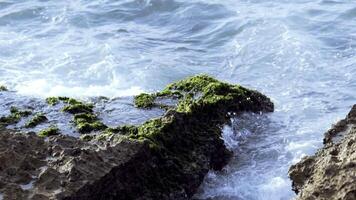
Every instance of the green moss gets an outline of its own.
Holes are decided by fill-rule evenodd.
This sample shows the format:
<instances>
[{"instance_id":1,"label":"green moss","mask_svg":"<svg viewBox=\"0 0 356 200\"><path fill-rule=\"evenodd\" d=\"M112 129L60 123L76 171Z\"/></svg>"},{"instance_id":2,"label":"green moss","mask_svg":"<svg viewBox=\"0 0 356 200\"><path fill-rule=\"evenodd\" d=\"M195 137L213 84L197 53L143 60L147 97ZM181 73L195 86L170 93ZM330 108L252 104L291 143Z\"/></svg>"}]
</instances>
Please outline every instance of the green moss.
<instances>
[{"instance_id":1,"label":"green moss","mask_svg":"<svg viewBox=\"0 0 356 200\"><path fill-rule=\"evenodd\" d=\"M93 107L95 107L91 104L87 104L79 102L80 103L75 103L67 105L62 109L63 112L67 112L72 114L85 113L93 113Z\"/></svg>"},{"instance_id":2,"label":"green moss","mask_svg":"<svg viewBox=\"0 0 356 200\"><path fill-rule=\"evenodd\" d=\"M152 95L144 93L141 94L134 97L134 103L136 107L141 108L150 108L154 106L155 97Z\"/></svg>"},{"instance_id":3,"label":"green moss","mask_svg":"<svg viewBox=\"0 0 356 200\"><path fill-rule=\"evenodd\" d=\"M77 130L81 133L88 133L94 131L104 130L108 127L106 125L99 121L97 121L90 123L86 122L77 124L76 126Z\"/></svg>"},{"instance_id":4,"label":"green moss","mask_svg":"<svg viewBox=\"0 0 356 200\"><path fill-rule=\"evenodd\" d=\"M246 94L251 92L251 91L238 85L234 85L227 83L219 81L207 75L199 75L197 76L189 77L183 80L170 84L160 92L153 94L143 94L136 96L135 101L135 106L142 108L150 108L156 106L167 110L171 108L171 106L160 104L155 104L154 101L159 97L167 98L178 99L178 104L175 109L179 112L183 112L188 113L193 111L196 109L200 109L204 107L215 106L219 104L224 104L230 105L234 104L234 100L241 100L245 101L247 98Z\"/></svg>"},{"instance_id":5,"label":"green moss","mask_svg":"<svg viewBox=\"0 0 356 200\"><path fill-rule=\"evenodd\" d=\"M75 105L84 104L84 103L73 98L70 98L66 100L64 100L62 101L71 105ZM88 105L90 104L85 104Z\"/></svg>"},{"instance_id":6,"label":"green moss","mask_svg":"<svg viewBox=\"0 0 356 200\"><path fill-rule=\"evenodd\" d=\"M153 119L146 122L142 125L138 127L136 132L128 136L132 139L141 140L145 140L149 141L149 145L152 149L156 151L160 151L164 146L163 142L162 144L163 137L166 137L164 133L167 129L167 124L169 127L170 121L169 123L169 118L156 118L158 119ZM168 136L166 139L169 138Z\"/></svg>"},{"instance_id":7,"label":"green moss","mask_svg":"<svg viewBox=\"0 0 356 200\"><path fill-rule=\"evenodd\" d=\"M57 103L61 102L72 105L78 104L82 104L83 103L73 98L65 97L59 96L61 97L50 97L46 98L46 101L48 104L53 106L59 104Z\"/></svg>"},{"instance_id":8,"label":"green moss","mask_svg":"<svg viewBox=\"0 0 356 200\"><path fill-rule=\"evenodd\" d=\"M48 104L52 106L56 105L60 102L59 101L58 97L50 97L46 98L47 105Z\"/></svg>"},{"instance_id":9,"label":"green moss","mask_svg":"<svg viewBox=\"0 0 356 200\"><path fill-rule=\"evenodd\" d=\"M0 91L8 91L7 87L6 87L2 85L0 85Z\"/></svg>"},{"instance_id":10,"label":"green moss","mask_svg":"<svg viewBox=\"0 0 356 200\"><path fill-rule=\"evenodd\" d=\"M39 113L37 114L26 123L25 126L27 128L31 128L35 127L40 124L45 122L48 121L47 117L43 114L41 113Z\"/></svg>"},{"instance_id":11,"label":"green moss","mask_svg":"<svg viewBox=\"0 0 356 200\"><path fill-rule=\"evenodd\" d=\"M58 97L57 96L58 100L65 102L67 102L72 98L62 96Z\"/></svg>"},{"instance_id":12,"label":"green moss","mask_svg":"<svg viewBox=\"0 0 356 200\"><path fill-rule=\"evenodd\" d=\"M65 97L51 97L46 99L48 104L53 105L60 103L58 102L64 102L62 103L66 104L62 109L63 112L66 112L74 115L73 120L74 123L77 129L80 133L88 133L93 131L97 131L106 129L107 127L104 123L100 122L96 115L94 115L94 110L93 112L94 105L87 103L82 102L73 98Z\"/></svg>"},{"instance_id":13,"label":"green moss","mask_svg":"<svg viewBox=\"0 0 356 200\"><path fill-rule=\"evenodd\" d=\"M104 132L108 133L110 132L115 134L128 135L136 135L138 131L138 127L137 126L129 125L123 125L125 126L121 126L114 128L109 128L104 131Z\"/></svg>"},{"instance_id":14,"label":"green moss","mask_svg":"<svg viewBox=\"0 0 356 200\"><path fill-rule=\"evenodd\" d=\"M32 114L32 111L28 110L20 110L16 107L11 107L10 110L11 114L14 115L21 117L26 117Z\"/></svg>"},{"instance_id":15,"label":"green moss","mask_svg":"<svg viewBox=\"0 0 356 200\"><path fill-rule=\"evenodd\" d=\"M55 126L52 126L39 132L38 135L41 137L47 137L55 135L59 135L60 133L60 132L59 128Z\"/></svg>"},{"instance_id":16,"label":"green moss","mask_svg":"<svg viewBox=\"0 0 356 200\"><path fill-rule=\"evenodd\" d=\"M218 106L224 104L230 107L233 105L241 102L247 100L246 94L251 92L251 91L238 85L234 85L227 83L219 81L207 75L199 75L197 76L189 77L185 79L169 85L158 95L162 95L181 94L177 95L179 100L176 110L179 112L184 112L188 113L192 112L196 109L200 110L203 108L207 108L211 106Z\"/></svg>"},{"instance_id":17,"label":"green moss","mask_svg":"<svg viewBox=\"0 0 356 200\"><path fill-rule=\"evenodd\" d=\"M171 112L176 112L193 119L200 121L201 125L205 121L211 121L211 124L206 124L202 127L197 124L195 128L203 130L211 128L215 131L218 132L214 126L217 124L222 125L226 120L226 114L231 111L233 112L252 111L273 111L273 105L267 97L255 91L249 90L238 85L234 85L219 81L207 75L199 75L197 76L189 77L183 80L170 84L160 92L153 94L141 94L135 98L135 104L138 104L145 108L155 106L152 102L159 97L175 98L178 99L178 105ZM158 147L165 143L172 135L163 134L166 132L173 132L175 131L170 129L177 127L171 126L173 119L166 116L158 119L150 120L137 128L137 134L131 134L130 137L135 139L151 141L152 146ZM191 126L192 120L187 122ZM176 126L186 126L183 124L179 124Z\"/></svg>"},{"instance_id":18,"label":"green moss","mask_svg":"<svg viewBox=\"0 0 356 200\"><path fill-rule=\"evenodd\" d=\"M74 117L73 122L75 123L77 130L81 133L88 133L92 131L95 131L104 130L108 127L106 125L99 121L97 117L93 114L91 113L81 113L79 114L75 114Z\"/></svg>"},{"instance_id":19,"label":"green moss","mask_svg":"<svg viewBox=\"0 0 356 200\"><path fill-rule=\"evenodd\" d=\"M211 83L222 83L217 80L207 75L198 75L196 76L189 77L187 78L182 80L175 83L171 84L166 87L166 90L174 90L188 92L196 92L203 91L204 88Z\"/></svg>"},{"instance_id":20,"label":"green moss","mask_svg":"<svg viewBox=\"0 0 356 200\"><path fill-rule=\"evenodd\" d=\"M161 117L156 119L152 119L139 126L126 126L114 128L107 128L99 135L95 136L95 140L107 142L113 142L117 138L118 141L123 138L142 142L144 150L150 157L146 164L136 170L139 174L137 175L142 182L142 190L150 191L150 195L157 191L158 197L153 199L160 199L161 194L171 194L177 191L185 191L189 199L194 194L196 186L193 190L192 185L186 183L200 183L200 182L209 169L220 170L228 162L231 152L227 150L221 137L222 132L221 128L225 123L229 122L228 112L234 112L239 113L245 111L259 112L264 111L273 111L273 105L267 97L255 91L249 90L239 86L221 82L215 79L205 75L193 76L167 86L164 90L155 94L142 94L135 97L135 106L142 108L148 108L161 106L155 100L165 100L174 99L173 104L178 100L177 107L170 109ZM89 115L88 120L94 120Z\"/></svg>"},{"instance_id":21,"label":"green moss","mask_svg":"<svg viewBox=\"0 0 356 200\"><path fill-rule=\"evenodd\" d=\"M159 92L158 92L154 95L157 97L168 97L179 98L183 97L182 93L178 91L171 91L169 88L170 85L168 86L163 90Z\"/></svg>"},{"instance_id":22,"label":"green moss","mask_svg":"<svg viewBox=\"0 0 356 200\"><path fill-rule=\"evenodd\" d=\"M94 114L90 113L81 113L79 114L75 114L74 117L74 123L77 124L86 122L90 123L98 120L96 116Z\"/></svg>"},{"instance_id":23,"label":"green moss","mask_svg":"<svg viewBox=\"0 0 356 200\"><path fill-rule=\"evenodd\" d=\"M19 109L15 107L11 107L10 110L10 115L9 115L5 117L1 117L0 120L0 124L5 125L13 124L17 123L22 119L20 118L26 117L32 114L33 113L29 110L19 110Z\"/></svg>"}]
</instances>

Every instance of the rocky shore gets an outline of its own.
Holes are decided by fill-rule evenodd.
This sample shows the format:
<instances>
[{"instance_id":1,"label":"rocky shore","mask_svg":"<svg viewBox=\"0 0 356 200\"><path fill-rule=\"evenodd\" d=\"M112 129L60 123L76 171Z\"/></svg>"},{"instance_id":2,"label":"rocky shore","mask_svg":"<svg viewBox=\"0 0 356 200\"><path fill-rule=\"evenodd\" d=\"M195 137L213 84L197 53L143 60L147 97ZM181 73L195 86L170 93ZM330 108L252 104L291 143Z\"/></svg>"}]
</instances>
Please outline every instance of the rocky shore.
<instances>
[{"instance_id":1,"label":"rocky shore","mask_svg":"<svg viewBox=\"0 0 356 200\"><path fill-rule=\"evenodd\" d=\"M125 200L136 199L189 199L194 194L209 170L221 170L229 160L231 153L225 146L221 136L221 127L228 122L230 117L245 112L272 112L274 107L269 98L256 91L247 89L243 87L222 82L205 75L198 75L171 84L161 91L153 94L141 94L135 97L134 102L137 108L146 109L158 108L165 110L165 114L158 118L150 119L141 125L129 126L110 127L102 122L93 110L94 105L66 97L57 97L47 98L48 106L61 105L61 112L65 112L73 116L72 124L82 136L78 138L62 134L56 126L37 132L25 133L20 130L9 130L5 128L10 124L15 124L25 117L30 118L25 126L36 126L47 121L45 113L31 113L31 111L12 108L10 114L0 118L0 199L28 199L41 200L52 199L75 200L121 199ZM8 91L4 88L3 92Z\"/></svg>"},{"instance_id":2,"label":"rocky shore","mask_svg":"<svg viewBox=\"0 0 356 200\"><path fill-rule=\"evenodd\" d=\"M318 151L315 155L306 157L301 161L290 168L289 175L293 182L293 190L298 194L297 199L300 200L311 200L315 199L322 200L356 200L356 105L354 105L347 117L340 121L325 133L324 143L324 147Z\"/></svg>"}]
</instances>

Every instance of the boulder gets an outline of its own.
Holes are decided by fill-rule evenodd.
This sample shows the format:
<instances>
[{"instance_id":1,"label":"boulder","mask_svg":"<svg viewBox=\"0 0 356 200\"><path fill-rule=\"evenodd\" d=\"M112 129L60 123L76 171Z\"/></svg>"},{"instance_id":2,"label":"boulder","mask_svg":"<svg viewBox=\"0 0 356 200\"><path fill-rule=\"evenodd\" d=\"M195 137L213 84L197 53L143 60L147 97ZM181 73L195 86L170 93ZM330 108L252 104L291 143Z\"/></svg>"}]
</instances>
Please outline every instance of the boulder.
<instances>
[{"instance_id":1,"label":"boulder","mask_svg":"<svg viewBox=\"0 0 356 200\"><path fill-rule=\"evenodd\" d=\"M188 199L193 196L209 170L221 170L228 162L232 153L227 149L221 137L223 125L228 122L231 115L237 115L242 112L273 112L273 103L266 96L256 91L245 88L241 86L224 83L206 75L197 75L169 85L163 91L152 94L141 94L135 97L135 103L138 108L149 109L156 107L166 110L165 114L161 117L149 120L139 126L123 126L114 128L103 125L98 129L80 129L83 137L77 138L59 134L57 130L54 134L18 133L4 128L0 130L0 193L6 199L33 199L98 200L163 199ZM56 105L61 101L67 103L62 110L74 115L74 125L78 128L81 123L99 123L99 119L92 113L93 106L73 99L52 97L47 101L52 105Z\"/></svg>"}]
</instances>

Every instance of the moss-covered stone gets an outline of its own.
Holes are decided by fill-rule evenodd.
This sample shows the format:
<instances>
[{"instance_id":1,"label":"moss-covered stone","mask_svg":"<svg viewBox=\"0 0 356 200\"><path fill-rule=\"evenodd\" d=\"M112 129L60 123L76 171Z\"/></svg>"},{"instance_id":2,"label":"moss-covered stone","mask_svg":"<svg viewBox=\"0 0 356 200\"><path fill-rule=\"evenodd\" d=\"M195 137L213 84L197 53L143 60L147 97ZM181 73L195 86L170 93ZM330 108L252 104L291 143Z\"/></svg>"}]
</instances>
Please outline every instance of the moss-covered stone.
<instances>
[{"instance_id":1,"label":"moss-covered stone","mask_svg":"<svg viewBox=\"0 0 356 200\"><path fill-rule=\"evenodd\" d=\"M48 104L52 106L56 105L60 102L58 98L59 97L50 97L46 98L47 105Z\"/></svg>"},{"instance_id":2,"label":"moss-covered stone","mask_svg":"<svg viewBox=\"0 0 356 200\"><path fill-rule=\"evenodd\" d=\"M47 118L43 113L39 113L37 114L26 123L25 126L27 128L31 128L35 127L40 124L45 122L49 120Z\"/></svg>"},{"instance_id":3,"label":"moss-covered stone","mask_svg":"<svg viewBox=\"0 0 356 200\"><path fill-rule=\"evenodd\" d=\"M134 102L135 106L139 108L150 108L154 106L154 104L155 96L153 95L148 94L144 93L141 94L136 96L135 95Z\"/></svg>"},{"instance_id":4,"label":"moss-covered stone","mask_svg":"<svg viewBox=\"0 0 356 200\"><path fill-rule=\"evenodd\" d=\"M75 124L85 123L86 122L90 123L94 122L98 120L97 116L91 113L81 113L79 114L75 114L73 120Z\"/></svg>"},{"instance_id":5,"label":"moss-covered stone","mask_svg":"<svg viewBox=\"0 0 356 200\"><path fill-rule=\"evenodd\" d=\"M109 133L125 135L136 135L138 131L138 127L133 125L122 125L124 126L120 126L115 128L108 128L103 132L108 133Z\"/></svg>"},{"instance_id":6,"label":"moss-covered stone","mask_svg":"<svg viewBox=\"0 0 356 200\"><path fill-rule=\"evenodd\" d=\"M66 105L62 110L63 112L67 112L72 114L85 113L93 113L93 107L95 107L91 104L80 103L82 102L79 103Z\"/></svg>"},{"instance_id":7,"label":"moss-covered stone","mask_svg":"<svg viewBox=\"0 0 356 200\"><path fill-rule=\"evenodd\" d=\"M130 138L147 142L154 155L158 158L158 165L162 182L155 183L155 186L159 185L159 188L169 190L184 190L189 197L193 194L203 178L206 172L210 169L219 170L226 164L231 154L226 148L221 138L221 129L223 125L229 121L228 113L240 113L245 111L258 112L269 112L273 111L273 103L265 96L259 92L247 89L241 86L222 82L206 75L197 75L169 85L162 91L154 94L141 94L136 98L147 100L148 103L135 103L137 107L145 108L162 106L155 102L159 98L178 99L178 103L176 107L168 110L164 116L160 118L149 120L142 125L137 127L137 131L130 134ZM153 187L148 190L155 190Z\"/></svg>"},{"instance_id":8,"label":"moss-covered stone","mask_svg":"<svg viewBox=\"0 0 356 200\"><path fill-rule=\"evenodd\" d=\"M153 94L140 94L135 98L135 105L140 108L150 108L155 106L164 107L164 105L154 104L155 100L159 97L175 98L179 100L175 109L177 112L190 113L196 109L201 110L202 108L206 109L212 106L215 107L226 106L230 108L234 107L236 108L232 109L240 112L245 110L245 107L251 108L251 106L257 108L252 110L258 109L255 104L260 100L254 98L259 98L258 92L243 87L238 85L234 85L219 81L207 75L198 75L196 76L189 77L183 80L170 84L160 92ZM273 103L270 102L266 108L268 110L273 110ZM140 101L136 101L137 98Z\"/></svg>"},{"instance_id":9,"label":"moss-covered stone","mask_svg":"<svg viewBox=\"0 0 356 200\"><path fill-rule=\"evenodd\" d=\"M0 85L0 92L3 91L8 91L7 87L6 87L2 85Z\"/></svg>"},{"instance_id":10,"label":"moss-covered stone","mask_svg":"<svg viewBox=\"0 0 356 200\"><path fill-rule=\"evenodd\" d=\"M41 186L41 193L54 198L60 196L67 200L84 199L190 199L196 191L209 170L220 170L229 160L231 153L225 146L221 137L223 125L229 121L229 112L238 114L245 111L258 112L268 112L273 111L273 104L267 97L258 92L235 85L218 81L205 75L198 75L169 85L163 91L153 94L143 94L141 99L148 99L150 103L142 103L142 108L155 107L163 107L159 104L174 105L171 109L167 106L167 110L164 116L149 120L142 125L134 126L122 126L114 128L108 128L102 125L91 107L87 109L83 109L87 104L66 97L58 100L66 106L72 106L77 109L68 109L73 115L73 122L77 128L85 133L89 133L94 129L100 129L101 134L88 134L82 135L80 140L67 136L51 137L45 142L47 146L42 152L46 152L57 160L48 162L51 178L58 180L55 189L47 190L44 186L48 183L47 178L43 176L36 182L35 187ZM54 130L44 130L39 134L43 137L60 133L55 127ZM49 156L41 156L41 161ZM43 185L38 184L42 178ZM58 151L55 155L53 151Z\"/></svg>"},{"instance_id":11,"label":"moss-covered stone","mask_svg":"<svg viewBox=\"0 0 356 200\"><path fill-rule=\"evenodd\" d=\"M107 127L104 123L100 122L96 115L95 115L93 110L94 106L93 104L85 103L76 99L67 97L50 97L46 99L47 103L51 105L55 105L61 102L65 105L62 109L63 112L66 112L74 115L73 120L74 123L78 132L83 133L89 133L93 131L105 130Z\"/></svg>"},{"instance_id":12,"label":"moss-covered stone","mask_svg":"<svg viewBox=\"0 0 356 200\"><path fill-rule=\"evenodd\" d=\"M73 121L78 131L79 132L83 134L84 133L89 133L93 131L105 130L107 127L104 123L100 122L96 116L94 114L90 113L81 113L79 114L75 114L74 117Z\"/></svg>"},{"instance_id":13,"label":"moss-covered stone","mask_svg":"<svg viewBox=\"0 0 356 200\"><path fill-rule=\"evenodd\" d=\"M52 126L48 128L40 131L38 134L40 137L47 137L55 135L59 135L60 133L60 132L59 128L55 126Z\"/></svg>"},{"instance_id":14,"label":"moss-covered stone","mask_svg":"<svg viewBox=\"0 0 356 200\"><path fill-rule=\"evenodd\" d=\"M61 102L72 105L77 104L82 104L82 102L73 98L60 96L61 97L50 97L46 98L46 102L50 105L52 106L56 105Z\"/></svg>"},{"instance_id":15,"label":"moss-covered stone","mask_svg":"<svg viewBox=\"0 0 356 200\"><path fill-rule=\"evenodd\" d=\"M22 119L20 118L26 117L32 114L32 111L28 110L19 110L19 109L15 107L11 107L10 110L10 115L9 115L5 117L1 117L0 120L0 125L8 125L17 123Z\"/></svg>"},{"instance_id":16,"label":"moss-covered stone","mask_svg":"<svg viewBox=\"0 0 356 200\"><path fill-rule=\"evenodd\" d=\"M86 122L77 124L76 126L77 130L81 133L88 133L94 131L104 130L108 127L105 124L99 121L97 121L90 123Z\"/></svg>"}]
</instances>

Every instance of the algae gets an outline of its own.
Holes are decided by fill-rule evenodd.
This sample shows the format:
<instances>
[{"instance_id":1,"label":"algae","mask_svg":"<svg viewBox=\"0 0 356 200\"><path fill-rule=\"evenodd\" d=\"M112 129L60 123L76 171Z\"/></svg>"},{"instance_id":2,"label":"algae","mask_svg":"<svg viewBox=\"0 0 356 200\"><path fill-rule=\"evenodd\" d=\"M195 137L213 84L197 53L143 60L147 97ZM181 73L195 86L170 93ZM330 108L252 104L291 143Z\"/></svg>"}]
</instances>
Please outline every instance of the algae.
<instances>
[{"instance_id":1,"label":"algae","mask_svg":"<svg viewBox=\"0 0 356 200\"><path fill-rule=\"evenodd\" d=\"M47 105L48 104L52 106L56 105L60 102L58 98L56 97L50 97L46 98Z\"/></svg>"},{"instance_id":2,"label":"algae","mask_svg":"<svg viewBox=\"0 0 356 200\"><path fill-rule=\"evenodd\" d=\"M154 104L155 96L149 94L143 93L142 94L135 96L134 101L135 106L139 108L150 108L154 106Z\"/></svg>"},{"instance_id":3,"label":"algae","mask_svg":"<svg viewBox=\"0 0 356 200\"><path fill-rule=\"evenodd\" d=\"M29 120L25 125L26 128L31 128L35 127L40 124L45 122L48 121L47 117L42 113L37 113L34 117Z\"/></svg>"},{"instance_id":4,"label":"algae","mask_svg":"<svg viewBox=\"0 0 356 200\"><path fill-rule=\"evenodd\" d=\"M8 88L6 86L0 85L0 92L3 91L8 91Z\"/></svg>"},{"instance_id":5,"label":"algae","mask_svg":"<svg viewBox=\"0 0 356 200\"><path fill-rule=\"evenodd\" d=\"M104 130L108 127L105 124L99 121L97 121L90 123L86 122L77 124L76 127L78 131L79 132L83 134L84 133L88 133L94 131Z\"/></svg>"},{"instance_id":6,"label":"algae","mask_svg":"<svg viewBox=\"0 0 356 200\"><path fill-rule=\"evenodd\" d=\"M86 133L94 131L105 130L107 127L104 123L100 122L98 118L94 114L90 113L82 113L78 114L75 114L74 117L73 121L77 128L78 132L82 133Z\"/></svg>"},{"instance_id":7,"label":"algae","mask_svg":"<svg viewBox=\"0 0 356 200\"><path fill-rule=\"evenodd\" d=\"M59 104L61 102L72 105L77 104L81 104L83 103L73 98L60 96L61 97L50 97L46 98L46 102L50 105L53 106Z\"/></svg>"},{"instance_id":8,"label":"algae","mask_svg":"<svg viewBox=\"0 0 356 200\"><path fill-rule=\"evenodd\" d=\"M9 115L5 117L1 117L0 120L0 124L4 125L8 125L17 123L22 119L20 118L26 117L32 114L32 111L28 110L20 110L16 107L11 107L10 110L10 115Z\"/></svg>"},{"instance_id":9,"label":"algae","mask_svg":"<svg viewBox=\"0 0 356 200\"><path fill-rule=\"evenodd\" d=\"M63 112L67 112L72 114L85 113L93 113L93 107L95 107L91 104L80 103L82 102L78 103L75 103L67 105L64 107L62 109Z\"/></svg>"},{"instance_id":10,"label":"algae","mask_svg":"<svg viewBox=\"0 0 356 200\"><path fill-rule=\"evenodd\" d=\"M46 100L49 105L55 105L61 102L64 103L64 107L60 110L63 112L66 112L74 115L73 119L73 123L74 123L78 132L83 133L88 133L94 131L105 130L107 127L104 123L100 122L96 115L94 115L94 110L93 112L94 105L89 103L85 103L76 99L68 97L63 97L59 96L61 97L48 97Z\"/></svg>"},{"instance_id":11,"label":"algae","mask_svg":"<svg viewBox=\"0 0 356 200\"><path fill-rule=\"evenodd\" d=\"M59 128L55 126L52 126L50 127L40 131L38 134L40 137L47 137L55 135L59 135L60 133L60 132Z\"/></svg>"},{"instance_id":12,"label":"algae","mask_svg":"<svg viewBox=\"0 0 356 200\"><path fill-rule=\"evenodd\" d=\"M140 140L145 140L149 142L149 146L154 150L169 156L175 155L175 158L178 163L187 162L194 160L193 156L184 152L198 151L197 147L205 142L209 138L222 142L219 138L221 135L221 127L228 122L228 112L239 113L246 111L257 112L269 112L273 111L273 104L267 97L256 91L250 90L238 85L235 85L219 81L207 75L196 75L171 84L166 87L160 92L152 94L142 94L135 97L142 101L135 101L136 107L146 108L150 107L161 106L154 103L157 98L167 98L178 99L178 103L176 107L168 110L164 116L160 118L150 120L138 127L136 134L130 134L130 138ZM212 161L213 168L219 168L219 165ZM177 156L171 152L180 152L180 156ZM218 156L212 159L219 160ZM223 147L223 144L216 144ZM225 152L226 155L230 153Z\"/></svg>"},{"instance_id":13,"label":"algae","mask_svg":"<svg viewBox=\"0 0 356 200\"><path fill-rule=\"evenodd\" d=\"M143 108L150 108L157 105L153 102L159 97L168 97L178 99L178 104L176 107L176 111L186 113L192 112L193 109L199 109L203 107L215 106L218 104L225 104L228 106L239 103L248 101L251 99L247 96L255 92L238 85L234 85L227 83L219 81L207 75L196 75L198 76L193 76L174 83L170 84L160 92L152 94L147 94L143 93L135 97L135 103L136 107ZM165 106L159 105L160 108ZM241 101L237 103L235 100Z\"/></svg>"}]
</instances>

